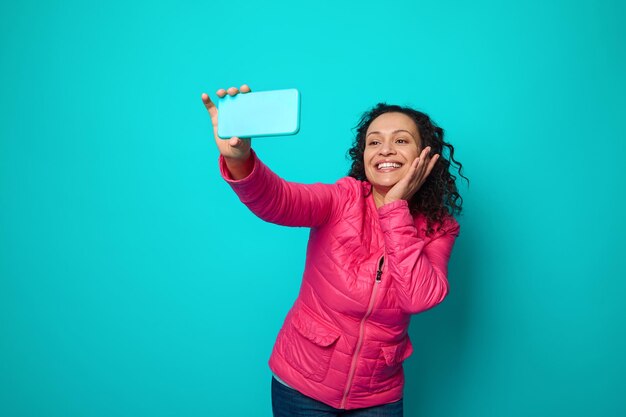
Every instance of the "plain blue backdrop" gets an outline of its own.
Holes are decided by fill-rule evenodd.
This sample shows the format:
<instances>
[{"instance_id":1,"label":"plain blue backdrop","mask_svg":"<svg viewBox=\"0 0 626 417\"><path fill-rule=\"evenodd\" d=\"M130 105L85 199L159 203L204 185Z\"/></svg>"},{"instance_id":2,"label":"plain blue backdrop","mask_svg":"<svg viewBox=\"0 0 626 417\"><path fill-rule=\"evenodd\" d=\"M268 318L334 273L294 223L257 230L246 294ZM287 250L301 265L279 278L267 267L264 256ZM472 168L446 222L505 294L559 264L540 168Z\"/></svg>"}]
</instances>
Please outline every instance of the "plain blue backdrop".
<instances>
[{"instance_id":1,"label":"plain blue backdrop","mask_svg":"<svg viewBox=\"0 0 626 417\"><path fill-rule=\"evenodd\" d=\"M360 114L380 101L410 105L428 113L444 128L471 183L458 182L464 201L461 229L450 264L451 293L442 305L413 319L410 331L416 351L406 364L406 417L623 416L626 366L624 235L626 107L624 1L360 1L273 2L229 1L180 2L168 1L26 1L2 3L0 10L0 415L13 417L196 416L270 416L270 372L266 364L277 332L299 288L308 231L265 224L249 213L219 176L210 121L199 94L247 82L255 91L297 87L302 93L302 125L298 136L256 139L252 144L264 161L284 178L302 182L333 182L348 172L347 152Z\"/></svg>"}]
</instances>

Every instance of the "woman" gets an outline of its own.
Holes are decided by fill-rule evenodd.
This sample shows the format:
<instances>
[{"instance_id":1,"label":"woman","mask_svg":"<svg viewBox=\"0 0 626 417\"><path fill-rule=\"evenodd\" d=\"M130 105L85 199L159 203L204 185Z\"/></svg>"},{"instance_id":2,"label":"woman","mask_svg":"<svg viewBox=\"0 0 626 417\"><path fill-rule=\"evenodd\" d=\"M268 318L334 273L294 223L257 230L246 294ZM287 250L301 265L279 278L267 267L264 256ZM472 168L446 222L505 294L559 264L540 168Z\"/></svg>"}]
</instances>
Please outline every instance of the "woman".
<instances>
[{"instance_id":1,"label":"woman","mask_svg":"<svg viewBox=\"0 0 626 417\"><path fill-rule=\"evenodd\" d=\"M306 262L300 292L279 333L269 363L272 373L272 404L275 417L298 416L402 416L404 379L402 363L413 351L407 332L411 315L424 311L440 303L448 293L447 265L459 227L452 215L461 211L461 200L455 185L455 177L449 173L450 161L459 165L453 158L453 147L443 141L443 130L432 123L428 116L412 109L381 104L364 114L357 127L357 135L350 153L352 165L349 175L333 184L298 184L281 179L264 165L252 149L250 140L233 137L226 141L217 137L217 109L207 94L201 96L211 117L215 139L220 153L219 164L222 175L247 207L263 220L283 225L311 227ZM218 97L250 92L250 88L244 84L240 89L217 90ZM450 160L441 155L445 146L449 149Z\"/></svg>"}]
</instances>

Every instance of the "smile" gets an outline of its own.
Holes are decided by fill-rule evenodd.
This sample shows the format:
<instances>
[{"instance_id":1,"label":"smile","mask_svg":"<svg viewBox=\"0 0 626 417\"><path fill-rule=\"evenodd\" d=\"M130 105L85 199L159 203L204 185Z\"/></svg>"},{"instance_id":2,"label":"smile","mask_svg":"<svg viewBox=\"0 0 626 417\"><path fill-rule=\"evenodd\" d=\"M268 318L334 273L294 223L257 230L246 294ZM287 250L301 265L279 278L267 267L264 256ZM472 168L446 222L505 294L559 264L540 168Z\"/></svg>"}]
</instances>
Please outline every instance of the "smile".
<instances>
[{"instance_id":1,"label":"smile","mask_svg":"<svg viewBox=\"0 0 626 417\"><path fill-rule=\"evenodd\" d=\"M403 165L402 164L394 162L385 162L377 164L377 168L378 170L393 169L399 168Z\"/></svg>"}]
</instances>

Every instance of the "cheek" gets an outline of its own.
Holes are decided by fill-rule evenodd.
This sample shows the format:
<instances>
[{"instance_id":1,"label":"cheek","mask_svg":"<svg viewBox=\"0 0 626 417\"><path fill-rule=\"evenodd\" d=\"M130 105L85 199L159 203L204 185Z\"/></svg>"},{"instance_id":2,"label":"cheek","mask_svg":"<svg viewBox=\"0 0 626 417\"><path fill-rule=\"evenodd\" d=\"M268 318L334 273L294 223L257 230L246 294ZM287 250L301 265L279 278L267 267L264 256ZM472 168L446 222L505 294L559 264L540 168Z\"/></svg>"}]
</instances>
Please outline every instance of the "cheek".
<instances>
[{"instance_id":1,"label":"cheek","mask_svg":"<svg viewBox=\"0 0 626 417\"><path fill-rule=\"evenodd\" d=\"M418 157L420 153L418 149L414 149L406 153L405 154L406 159L411 162L416 158Z\"/></svg>"}]
</instances>

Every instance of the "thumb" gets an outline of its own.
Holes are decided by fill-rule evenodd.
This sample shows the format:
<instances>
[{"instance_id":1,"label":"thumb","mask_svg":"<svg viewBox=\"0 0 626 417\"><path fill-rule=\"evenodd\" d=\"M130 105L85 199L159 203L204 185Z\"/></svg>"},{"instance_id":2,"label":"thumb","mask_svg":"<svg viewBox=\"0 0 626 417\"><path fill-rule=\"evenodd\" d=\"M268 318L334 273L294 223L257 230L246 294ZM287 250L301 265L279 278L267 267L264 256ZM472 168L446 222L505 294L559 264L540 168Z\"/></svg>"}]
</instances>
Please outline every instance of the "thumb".
<instances>
[{"instance_id":1,"label":"thumb","mask_svg":"<svg viewBox=\"0 0 626 417\"><path fill-rule=\"evenodd\" d=\"M240 138L235 136L230 139L229 142L230 145L235 148L245 148L246 146L250 146L251 140L250 138Z\"/></svg>"},{"instance_id":2,"label":"thumb","mask_svg":"<svg viewBox=\"0 0 626 417\"><path fill-rule=\"evenodd\" d=\"M229 145L232 147L237 148L241 147L242 143L243 143L241 139L235 136L229 139Z\"/></svg>"}]
</instances>

